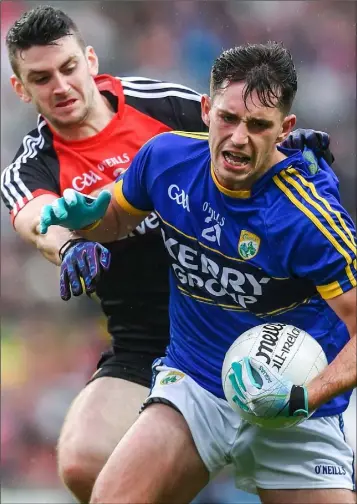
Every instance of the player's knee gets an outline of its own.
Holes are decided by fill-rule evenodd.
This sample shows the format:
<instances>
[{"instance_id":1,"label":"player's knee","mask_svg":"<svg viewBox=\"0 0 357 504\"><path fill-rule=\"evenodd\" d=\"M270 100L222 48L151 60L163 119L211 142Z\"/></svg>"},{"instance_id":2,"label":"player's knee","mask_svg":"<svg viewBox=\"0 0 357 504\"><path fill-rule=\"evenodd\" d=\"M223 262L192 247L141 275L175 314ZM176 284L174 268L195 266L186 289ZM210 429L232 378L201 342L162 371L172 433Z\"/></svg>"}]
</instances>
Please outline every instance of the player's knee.
<instances>
[{"instance_id":1,"label":"player's knee","mask_svg":"<svg viewBox=\"0 0 357 504\"><path fill-rule=\"evenodd\" d=\"M89 439L86 440L69 436L61 436L58 444L57 451L58 471L60 477L64 483L76 496L85 494L88 502L94 482L106 461L108 454L101 450L99 446L91 444Z\"/></svg>"}]
</instances>

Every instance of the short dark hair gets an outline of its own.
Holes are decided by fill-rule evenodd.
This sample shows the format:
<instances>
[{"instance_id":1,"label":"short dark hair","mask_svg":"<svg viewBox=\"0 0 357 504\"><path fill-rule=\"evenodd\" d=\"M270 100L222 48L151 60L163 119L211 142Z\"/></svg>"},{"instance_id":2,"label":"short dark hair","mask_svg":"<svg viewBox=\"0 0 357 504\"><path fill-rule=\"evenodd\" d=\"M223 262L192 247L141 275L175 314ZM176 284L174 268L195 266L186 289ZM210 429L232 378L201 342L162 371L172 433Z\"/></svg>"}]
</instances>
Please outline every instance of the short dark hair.
<instances>
[{"instance_id":1,"label":"short dark hair","mask_svg":"<svg viewBox=\"0 0 357 504\"><path fill-rule=\"evenodd\" d=\"M254 90L256 92L262 105L269 107L278 107L285 113L289 112L297 90L297 79L296 70L290 52L280 43L270 41L265 44L246 44L232 48L223 52L214 63L211 74L211 95L233 82L246 82L243 96L245 105Z\"/></svg>"},{"instance_id":2,"label":"short dark hair","mask_svg":"<svg viewBox=\"0 0 357 504\"><path fill-rule=\"evenodd\" d=\"M69 16L59 9L47 5L45 6L39 6L24 13L12 26L9 30L6 37L6 42L10 63L15 74L19 77L17 61L17 56L19 51L26 50L36 45L55 45L57 40L65 36L74 35L77 39L82 49L84 50L85 44L76 24Z\"/></svg>"}]
</instances>

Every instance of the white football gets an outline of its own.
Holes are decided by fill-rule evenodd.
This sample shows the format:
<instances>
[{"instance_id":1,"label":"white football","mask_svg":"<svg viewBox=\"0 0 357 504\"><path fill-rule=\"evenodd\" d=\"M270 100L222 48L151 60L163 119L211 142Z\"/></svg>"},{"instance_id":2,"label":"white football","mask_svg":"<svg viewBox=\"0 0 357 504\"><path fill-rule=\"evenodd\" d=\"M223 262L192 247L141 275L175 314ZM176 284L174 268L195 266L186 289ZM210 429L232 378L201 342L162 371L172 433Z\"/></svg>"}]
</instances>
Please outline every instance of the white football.
<instances>
[{"instance_id":1,"label":"white football","mask_svg":"<svg viewBox=\"0 0 357 504\"><path fill-rule=\"evenodd\" d=\"M233 399L236 394L229 377L232 372L232 363L240 360L245 357L253 357L279 373L297 385L303 385L310 381L324 369L328 364L325 353L319 343L306 332L294 326L281 323L268 323L251 328L239 336L227 351L222 368L222 383L225 396L231 407L240 414L242 418L250 423L267 428L287 428L302 422L305 418L299 417L282 417L272 418L258 417L253 414L243 411Z\"/></svg>"}]
</instances>

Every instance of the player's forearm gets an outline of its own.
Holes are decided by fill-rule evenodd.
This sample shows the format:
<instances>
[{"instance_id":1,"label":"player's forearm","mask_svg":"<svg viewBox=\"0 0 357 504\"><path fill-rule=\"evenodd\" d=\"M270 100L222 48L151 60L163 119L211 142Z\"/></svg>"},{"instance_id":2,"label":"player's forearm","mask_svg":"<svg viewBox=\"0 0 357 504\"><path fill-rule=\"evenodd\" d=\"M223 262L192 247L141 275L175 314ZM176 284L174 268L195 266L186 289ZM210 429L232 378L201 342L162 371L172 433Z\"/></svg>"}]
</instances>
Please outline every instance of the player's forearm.
<instances>
[{"instance_id":1,"label":"player's forearm","mask_svg":"<svg viewBox=\"0 0 357 504\"><path fill-rule=\"evenodd\" d=\"M357 386L357 359L356 334L354 334L342 350L324 371L323 371L307 385L308 395L309 410L314 410L331 399Z\"/></svg>"},{"instance_id":2,"label":"player's forearm","mask_svg":"<svg viewBox=\"0 0 357 504\"><path fill-rule=\"evenodd\" d=\"M37 226L33 236L33 242L37 248L46 259L54 264L58 266L61 264L61 260L59 254L61 248L68 240L78 238L77 234L71 231L60 226L52 226L46 235L40 234Z\"/></svg>"},{"instance_id":3,"label":"player's forearm","mask_svg":"<svg viewBox=\"0 0 357 504\"><path fill-rule=\"evenodd\" d=\"M18 222L16 226L16 230L23 240L34 245L47 260L56 265L61 265L59 254L60 249L65 242L72 238L79 237L69 230L59 226L55 226L51 227L46 235L40 234L39 229L39 218L35 218L30 223L27 221Z\"/></svg>"},{"instance_id":4,"label":"player's forearm","mask_svg":"<svg viewBox=\"0 0 357 504\"><path fill-rule=\"evenodd\" d=\"M117 210L111 201L108 207L107 211L100 221L88 226L89 230L82 229L75 231L79 235L91 241L95 241L101 243L106 243L114 241L126 234L122 229L119 216Z\"/></svg>"},{"instance_id":5,"label":"player's forearm","mask_svg":"<svg viewBox=\"0 0 357 504\"><path fill-rule=\"evenodd\" d=\"M72 232L64 227L56 226L51 227L46 235L41 234L39 231L40 218L41 210L44 205L49 204L56 200L56 196L51 194L44 194L28 202L24 208L17 214L14 220L14 227L16 231L22 239L36 247L46 259L56 265L60 265L59 251L65 242L72 238L78 237Z\"/></svg>"}]
</instances>

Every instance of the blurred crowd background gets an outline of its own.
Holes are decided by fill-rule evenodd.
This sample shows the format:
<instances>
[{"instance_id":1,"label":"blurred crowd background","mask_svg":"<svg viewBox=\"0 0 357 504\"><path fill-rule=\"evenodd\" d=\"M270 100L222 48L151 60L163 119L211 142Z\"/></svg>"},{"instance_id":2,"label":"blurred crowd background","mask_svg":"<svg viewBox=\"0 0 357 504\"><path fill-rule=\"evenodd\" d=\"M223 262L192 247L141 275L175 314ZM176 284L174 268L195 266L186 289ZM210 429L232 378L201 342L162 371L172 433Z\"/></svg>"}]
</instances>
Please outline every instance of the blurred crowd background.
<instances>
[{"instance_id":1,"label":"blurred crowd background","mask_svg":"<svg viewBox=\"0 0 357 504\"><path fill-rule=\"evenodd\" d=\"M292 53L299 73L299 89L293 112L298 116L298 126L327 131L331 136L332 150L336 158L334 168L340 179L342 200L352 215L356 219L356 39L356 3L347 1L191 1L181 0L151 1L72 1L38 2L17 0L1 2L1 125L1 169L5 168L11 161L25 134L34 127L36 115L32 108L19 101L9 85L10 71L4 41L8 27L26 10L40 4L52 4L64 10L77 22L87 44L94 46L99 57L101 73L143 76L185 84L202 92L208 92L210 66L223 49L246 42L283 41ZM60 427L70 403L94 370L99 354L109 343L105 323L96 304L85 297L65 303L59 299L58 270L43 259L35 250L18 239L12 228L7 210L2 203L1 222L1 280L2 392L1 429L3 502L72 502L71 497L64 492L56 474L55 447ZM213 503L256 502L255 498L237 493L231 481L224 475L198 498L197 502ZM27 489L20 495L19 489Z\"/></svg>"}]
</instances>

